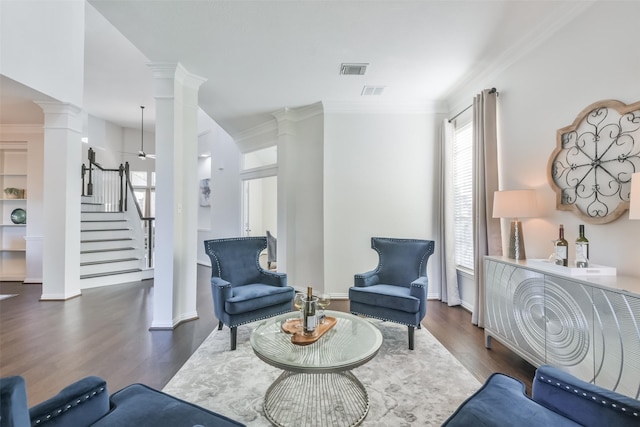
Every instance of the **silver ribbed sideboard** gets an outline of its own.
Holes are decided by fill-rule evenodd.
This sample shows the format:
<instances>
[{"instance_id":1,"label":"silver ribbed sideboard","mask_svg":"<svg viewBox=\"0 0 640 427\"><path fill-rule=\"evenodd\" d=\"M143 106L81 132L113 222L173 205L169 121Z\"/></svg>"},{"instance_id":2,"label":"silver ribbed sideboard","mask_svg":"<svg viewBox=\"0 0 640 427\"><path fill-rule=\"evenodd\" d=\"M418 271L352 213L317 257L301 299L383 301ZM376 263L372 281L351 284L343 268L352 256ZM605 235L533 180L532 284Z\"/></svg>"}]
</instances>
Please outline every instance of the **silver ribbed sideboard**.
<instances>
[{"instance_id":1,"label":"silver ribbed sideboard","mask_svg":"<svg viewBox=\"0 0 640 427\"><path fill-rule=\"evenodd\" d=\"M485 257L485 282L486 292L485 333L486 347L490 349L492 338L497 340L535 366L549 364L563 369L584 380L635 398L640 399L640 279L620 276L571 276L566 268L538 260L517 261L502 257Z\"/></svg>"}]
</instances>

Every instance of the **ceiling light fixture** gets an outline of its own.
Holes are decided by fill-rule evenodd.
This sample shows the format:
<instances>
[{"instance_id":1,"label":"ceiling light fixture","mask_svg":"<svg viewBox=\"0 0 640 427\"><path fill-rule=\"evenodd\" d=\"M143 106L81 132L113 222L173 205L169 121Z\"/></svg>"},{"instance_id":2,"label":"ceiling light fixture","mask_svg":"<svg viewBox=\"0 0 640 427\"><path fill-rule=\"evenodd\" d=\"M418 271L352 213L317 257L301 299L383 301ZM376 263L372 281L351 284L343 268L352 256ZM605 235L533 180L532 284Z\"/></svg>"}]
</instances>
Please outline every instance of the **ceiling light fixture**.
<instances>
[{"instance_id":1,"label":"ceiling light fixture","mask_svg":"<svg viewBox=\"0 0 640 427\"><path fill-rule=\"evenodd\" d=\"M362 92L361 91L361 96L377 96L382 95L383 92L385 88L385 86L364 86Z\"/></svg>"},{"instance_id":2,"label":"ceiling light fixture","mask_svg":"<svg viewBox=\"0 0 640 427\"><path fill-rule=\"evenodd\" d=\"M140 106L141 110L141 149L138 154L138 156L141 160L145 160L146 158L146 154L144 151L143 137L144 131L144 106Z\"/></svg>"},{"instance_id":3,"label":"ceiling light fixture","mask_svg":"<svg viewBox=\"0 0 640 427\"><path fill-rule=\"evenodd\" d=\"M369 64L367 63L341 63L340 74L343 75L364 75Z\"/></svg>"}]
</instances>

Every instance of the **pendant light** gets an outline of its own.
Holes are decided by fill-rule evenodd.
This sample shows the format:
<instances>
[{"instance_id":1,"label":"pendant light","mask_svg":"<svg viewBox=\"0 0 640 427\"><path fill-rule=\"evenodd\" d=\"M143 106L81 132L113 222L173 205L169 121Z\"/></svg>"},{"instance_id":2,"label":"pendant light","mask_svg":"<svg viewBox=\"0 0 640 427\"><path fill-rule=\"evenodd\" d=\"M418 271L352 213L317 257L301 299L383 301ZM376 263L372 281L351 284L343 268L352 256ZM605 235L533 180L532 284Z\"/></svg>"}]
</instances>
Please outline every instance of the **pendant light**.
<instances>
[{"instance_id":1,"label":"pendant light","mask_svg":"<svg viewBox=\"0 0 640 427\"><path fill-rule=\"evenodd\" d=\"M141 160L145 160L146 158L146 154L144 151L144 106L140 106L141 110L141 149L138 154L138 156Z\"/></svg>"}]
</instances>

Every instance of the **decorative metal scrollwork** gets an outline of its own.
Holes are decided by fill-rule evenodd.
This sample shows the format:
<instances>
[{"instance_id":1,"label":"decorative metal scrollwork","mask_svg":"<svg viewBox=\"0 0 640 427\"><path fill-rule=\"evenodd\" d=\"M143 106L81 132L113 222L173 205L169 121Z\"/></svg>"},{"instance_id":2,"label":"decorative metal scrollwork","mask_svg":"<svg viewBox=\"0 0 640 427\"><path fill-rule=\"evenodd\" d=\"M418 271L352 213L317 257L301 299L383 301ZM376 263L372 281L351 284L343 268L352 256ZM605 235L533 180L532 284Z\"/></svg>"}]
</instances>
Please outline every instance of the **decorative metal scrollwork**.
<instances>
[{"instance_id":1,"label":"decorative metal scrollwork","mask_svg":"<svg viewBox=\"0 0 640 427\"><path fill-rule=\"evenodd\" d=\"M557 131L557 146L549 160L549 183L556 193L556 207L560 210L571 210L587 222L598 224L607 223L616 219L628 209L631 177L633 173L640 171L640 102L628 105L615 100L608 100L595 103L586 108L580 113L572 124Z\"/></svg>"}]
</instances>

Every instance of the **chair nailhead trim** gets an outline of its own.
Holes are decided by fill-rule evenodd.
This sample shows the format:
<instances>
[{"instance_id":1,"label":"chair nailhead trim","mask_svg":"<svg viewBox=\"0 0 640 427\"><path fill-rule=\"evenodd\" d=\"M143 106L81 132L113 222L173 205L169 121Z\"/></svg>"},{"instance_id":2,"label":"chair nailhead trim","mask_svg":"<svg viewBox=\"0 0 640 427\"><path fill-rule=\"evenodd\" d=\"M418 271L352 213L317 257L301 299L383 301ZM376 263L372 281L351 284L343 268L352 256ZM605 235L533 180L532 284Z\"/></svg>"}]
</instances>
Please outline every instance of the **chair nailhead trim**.
<instances>
[{"instance_id":1,"label":"chair nailhead trim","mask_svg":"<svg viewBox=\"0 0 640 427\"><path fill-rule=\"evenodd\" d=\"M541 381L545 381L549 384L560 388L564 388L570 391L571 387L570 386L566 386L557 381L555 381L549 378L545 378L542 374L538 377ZM615 403L612 402L610 403L605 400L601 400L599 403L604 406L609 406L613 409L621 411L627 414L627 408L623 406L619 406ZM587 392L581 391L574 389L573 392L585 398L589 398L593 401L598 402L599 396L592 395L590 396ZM639 417L640 413L636 412L632 412L632 416Z\"/></svg>"},{"instance_id":2,"label":"chair nailhead trim","mask_svg":"<svg viewBox=\"0 0 640 427\"><path fill-rule=\"evenodd\" d=\"M283 310L283 311L268 315L262 317L239 323L232 325L226 325L230 328L236 327L262 320L271 318L276 316L282 314L290 312L289 310Z\"/></svg>"},{"instance_id":3,"label":"chair nailhead trim","mask_svg":"<svg viewBox=\"0 0 640 427\"><path fill-rule=\"evenodd\" d=\"M57 416L82 403L86 402L97 395L105 391L105 387L100 387L100 388L85 396L81 399L79 399L74 402L67 404L62 408L55 410L51 413L32 421L32 425L39 425Z\"/></svg>"},{"instance_id":4,"label":"chair nailhead trim","mask_svg":"<svg viewBox=\"0 0 640 427\"><path fill-rule=\"evenodd\" d=\"M394 323L400 324L406 326L420 327L419 326L419 325L410 324L389 319L375 316L367 314L361 313L355 311L351 311L351 314L361 316L377 319L377 320L388 321Z\"/></svg>"}]
</instances>

